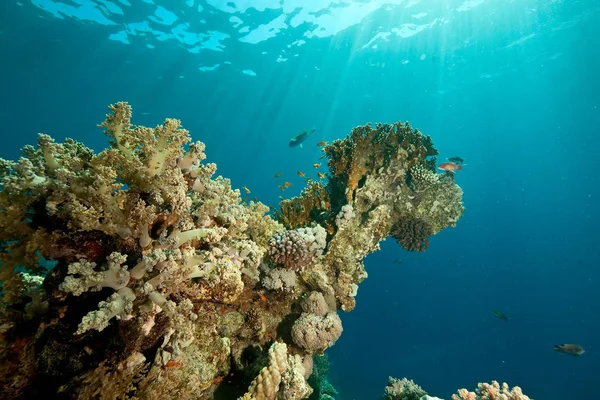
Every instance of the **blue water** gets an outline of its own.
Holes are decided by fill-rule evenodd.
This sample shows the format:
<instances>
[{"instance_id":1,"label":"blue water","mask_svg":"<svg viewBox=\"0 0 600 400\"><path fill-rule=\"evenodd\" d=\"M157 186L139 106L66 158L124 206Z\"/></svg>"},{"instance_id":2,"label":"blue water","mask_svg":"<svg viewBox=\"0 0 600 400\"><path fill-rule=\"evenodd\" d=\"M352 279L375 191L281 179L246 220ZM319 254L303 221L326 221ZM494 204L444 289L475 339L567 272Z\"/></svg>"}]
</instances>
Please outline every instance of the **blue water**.
<instances>
[{"instance_id":1,"label":"blue water","mask_svg":"<svg viewBox=\"0 0 600 400\"><path fill-rule=\"evenodd\" d=\"M316 142L344 137L353 126L370 122L407 121L433 138L442 158L460 154L468 165L455 178L464 191L465 213L457 226L434 237L426 254L405 253L391 239L365 261L370 276L360 287L355 311L342 315L345 333L328 353L331 360L330 380L340 391L339 399L374 399L382 394L388 376L412 378L431 394L447 399L460 387L474 388L478 382L495 379L519 386L535 400L600 399L596 383L600 370L600 180L596 171L600 146L600 5L597 1L501 0L278 1L180 1L4 0L0 6L0 157L15 158L23 144L34 143L37 132L45 132L60 140L70 136L100 151L107 139L95 125L103 120L107 104L126 100L134 106L134 124L156 125L166 117L180 118L196 140L206 142L208 157L237 188L246 185L263 203L276 205L281 194L272 175L279 171L295 184L285 195L299 194L303 181L295 172L317 175L312 166L320 154ZM552 351L557 343L580 343L587 351L579 359ZM289 137L314 125L318 131L300 148L288 148ZM497 308L510 317L506 323L490 313Z\"/></svg>"}]
</instances>

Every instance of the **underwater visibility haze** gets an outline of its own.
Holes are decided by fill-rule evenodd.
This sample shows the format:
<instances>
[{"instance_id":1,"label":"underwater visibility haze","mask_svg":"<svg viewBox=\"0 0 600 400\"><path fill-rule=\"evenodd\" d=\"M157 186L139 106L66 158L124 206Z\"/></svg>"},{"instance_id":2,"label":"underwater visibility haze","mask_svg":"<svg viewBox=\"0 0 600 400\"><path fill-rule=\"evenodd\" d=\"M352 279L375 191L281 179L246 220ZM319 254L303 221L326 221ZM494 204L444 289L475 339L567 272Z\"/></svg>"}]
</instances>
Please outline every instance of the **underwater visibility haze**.
<instances>
[{"instance_id":1,"label":"underwater visibility haze","mask_svg":"<svg viewBox=\"0 0 600 400\"><path fill-rule=\"evenodd\" d=\"M545 400L600 399L596 381L600 370L600 181L596 165L600 149L600 3L592 0L24 0L4 0L0 6L0 384L0 398L161 399L474 399Z\"/></svg>"}]
</instances>

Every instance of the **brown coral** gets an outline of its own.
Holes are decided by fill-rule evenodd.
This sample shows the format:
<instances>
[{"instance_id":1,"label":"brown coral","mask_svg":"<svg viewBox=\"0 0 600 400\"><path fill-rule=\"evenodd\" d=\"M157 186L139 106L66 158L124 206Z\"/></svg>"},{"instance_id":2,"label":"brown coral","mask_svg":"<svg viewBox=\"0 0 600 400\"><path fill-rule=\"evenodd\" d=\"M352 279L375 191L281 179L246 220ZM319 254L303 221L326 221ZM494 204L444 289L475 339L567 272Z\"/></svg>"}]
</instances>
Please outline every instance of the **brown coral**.
<instances>
[{"instance_id":1,"label":"brown coral","mask_svg":"<svg viewBox=\"0 0 600 400\"><path fill-rule=\"evenodd\" d=\"M283 199L280 203L280 210L275 212L275 218L285 225L289 229L293 229L307 226L314 222L323 222L322 214L329 209L330 198L325 186L321 182L313 181L309 179L307 185L299 196L289 199Z\"/></svg>"},{"instance_id":2,"label":"brown coral","mask_svg":"<svg viewBox=\"0 0 600 400\"><path fill-rule=\"evenodd\" d=\"M371 125L360 126L353 129L349 136L343 140L337 140L328 145L324 149L329 159L329 165L332 177L331 188L338 192L343 191L348 202L352 201L355 190L360 186L363 179L369 174L375 174L383 167L387 166L396 155L400 149L406 150L409 155L407 162L407 168L422 165L432 170L435 170L435 158L425 159L439 154L434 148L430 137L422 134L417 129L412 129L408 123L399 122L392 124L376 124L374 129Z\"/></svg>"},{"instance_id":3,"label":"brown coral","mask_svg":"<svg viewBox=\"0 0 600 400\"><path fill-rule=\"evenodd\" d=\"M422 220L411 218L402 218L392 229L391 234L401 246L403 248L408 251L423 252L427 249L429 242L428 237L432 235L433 231L428 223Z\"/></svg>"}]
</instances>

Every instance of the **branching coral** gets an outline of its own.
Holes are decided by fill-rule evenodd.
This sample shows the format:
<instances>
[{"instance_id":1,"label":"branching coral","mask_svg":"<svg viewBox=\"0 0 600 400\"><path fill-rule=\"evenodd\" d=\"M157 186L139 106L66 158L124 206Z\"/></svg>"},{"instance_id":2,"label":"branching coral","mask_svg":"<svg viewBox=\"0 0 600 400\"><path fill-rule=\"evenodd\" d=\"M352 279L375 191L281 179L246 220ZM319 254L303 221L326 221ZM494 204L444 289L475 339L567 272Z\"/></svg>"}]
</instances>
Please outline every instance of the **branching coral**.
<instances>
[{"instance_id":1,"label":"branching coral","mask_svg":"<svg viewBox=\"0 0 600 400\"><path fill-rule=\"evenodd\" d=\"M389 377L389 382L385 389L385 395L383 396L383 400L419 400L427 394L423 389L412 381L405 378L400 379Z\"/></svg>"},{"instance_id":2,"label":"branching coral","mask_svg":"<svg viewBox=\"0 0 600 400\"><path fill-rule=\"evenodd\" d=\"M522 389L516 386L511 389L506 383L500 384L493 380L491 384L485 383L479 383L476 392L470 392L466 389L460 389L457 394L452 395L452 400L530 400L530 398L522 393ZM384 400L442 400L438 398L429 396L422 388L406 378L400 379L389 377L389 383L385 390Z\"/></svg>"},{"instance_id":3,"label":"branching coral","mask_svg":"<svg viewBox=\"0 0 600 400\"><path fill-rule=\"evenodd\" d=\"M111 398L181 398L210 399L218 391L231 391L227 398L301 399L312 392L306 381L312 369L312 357L334 344L343 332L338 310L353 310L359 283L367 276L362 260L392 234L406 248L422 249L427 238L456 223L462 214L462 191L450 178L436 178L430 157L437 154L429 138L405 124L367 126L354 129L349 137L326 146L331 178L327 185L310 181L300 197L282 203L275 220L268 215L269 208L260 202L245 202L226 178L215 176L216 164L205 163L204 143L191 143L189 134L177 120L168 119L154 129L131 125L131 108L125 103L116 103L101 125L112 145L98 154L70 139L59 145L46 135L39 135L37 148L26 146L18 162L0 160L0 279L3 291L0 303L0 366L20 361L0 383L0 398L34 397L59 391L67 397L80 398L108 391Z\"/></svg>"},{"instance_id":4,"label":"branching coral","mask_svg":"<svg viewBox=\"0 0 600 400\"><path fill-rule=\"evenodd\" d=\"M274 262L282 265L289 269L298 270L302 269L312 264L321 256L326 244L326 233L324 229L318 225L308 228L302 228L277 234L270 239L268 253Z\"/></svg>"},{"instance_id":5,"label":"branching coral","mask_svg":"<svg viewBox=\"0 0 600 400\"><path fill-rule=\"evenodd\" d=\"M432 229L425 221L416 219L405 218L400 220L397 224L392 227L391 236L393 236L396 240L405 250L412 251L425 251L429 243L428 237L432 234Z\"/></svg>"},{"instance_id":6,"label":"branching coral","mask_svg":"<svg viewBox=\"0 0 600 400\"><path fill-rule=\"evenodd\" d=\"M460 389L457 394L452 395L452 400L531 400L528 396L524 395L520 387L516 386L511 389L509 388L508 384L504 383L501 385L496 381L492 381L492 384L484 383L479 383L476 392L470 392L466 389Z\"/></svg>"}]
</instances>

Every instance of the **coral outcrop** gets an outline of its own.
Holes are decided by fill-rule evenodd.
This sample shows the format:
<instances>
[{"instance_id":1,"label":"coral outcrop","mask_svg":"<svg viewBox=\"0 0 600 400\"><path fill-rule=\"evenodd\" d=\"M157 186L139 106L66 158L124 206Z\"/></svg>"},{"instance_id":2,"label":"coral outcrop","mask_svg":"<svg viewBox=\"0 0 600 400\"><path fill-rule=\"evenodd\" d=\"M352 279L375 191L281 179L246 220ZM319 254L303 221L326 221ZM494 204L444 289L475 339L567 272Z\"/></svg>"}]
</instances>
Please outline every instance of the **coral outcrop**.
<instances>
[{"instance_id":1,"label":"coral outcrop","mask_svg":"<svg viewBox=\"0 0 600 400\"><path fill-rule=\"evenodd\" d=\"M506 382L500 385L497 381L492 381L492 384L484 383L479 383L476 392L470 392L466 389L460 389L457 394L452 395L452 400L531 400L528 396L524 395L520 387L516 386L511 389Z\"/></svg>"},{"instance_id":2,"label":"coral outcrop","mask_svg":"<svg viewBox=\"0 0 600 400\"><path fill-rule=\"evenodd\" d=\"M312 391L307 381L313 368L312 359L336 342L343 330L338 311L352 311L359 283L367 276L362 260L391 235L407 250L424 250L430 236L456 224L462 213L462 192L451 177L437 177L432 140L404 123L358 127L348 137L324 147L329 158L330 178L327 184L310 182L300 197L284 202L272 218L268 207L258 201L245 202L227 178L215 177L216 165L204 162L204 143L194 142L178 120L169 119L155 128L131 125L131 106L118 102L101 125L110 141L110 147L97 154L74 139L57 144L47 135L39 135L37 147L26 146L19 161L0 160L0 398L28 398L51 394L56 398L232 399L305 399Z\"/></svg>"},{"instance_id":3,"label":"coral outcrop","mask_svg":"<svg viewBox=\"0 0 600 400\"><path fill-rule=\"evenodd\" d=\"M452 400L531 400L528 396L524 395L520 387L516 386L511 389L506 383L500 384L493 380L491 384L485 383L479 383L476 392L470 392L466 389L460 389L457 394L452 395ZM389 382L385 389L385 393L381 400L443 400L436 397L431 397L419 386L415 384L412 380L405 378L400 379L389 377Z\"/></svg>"}]
</instances>

